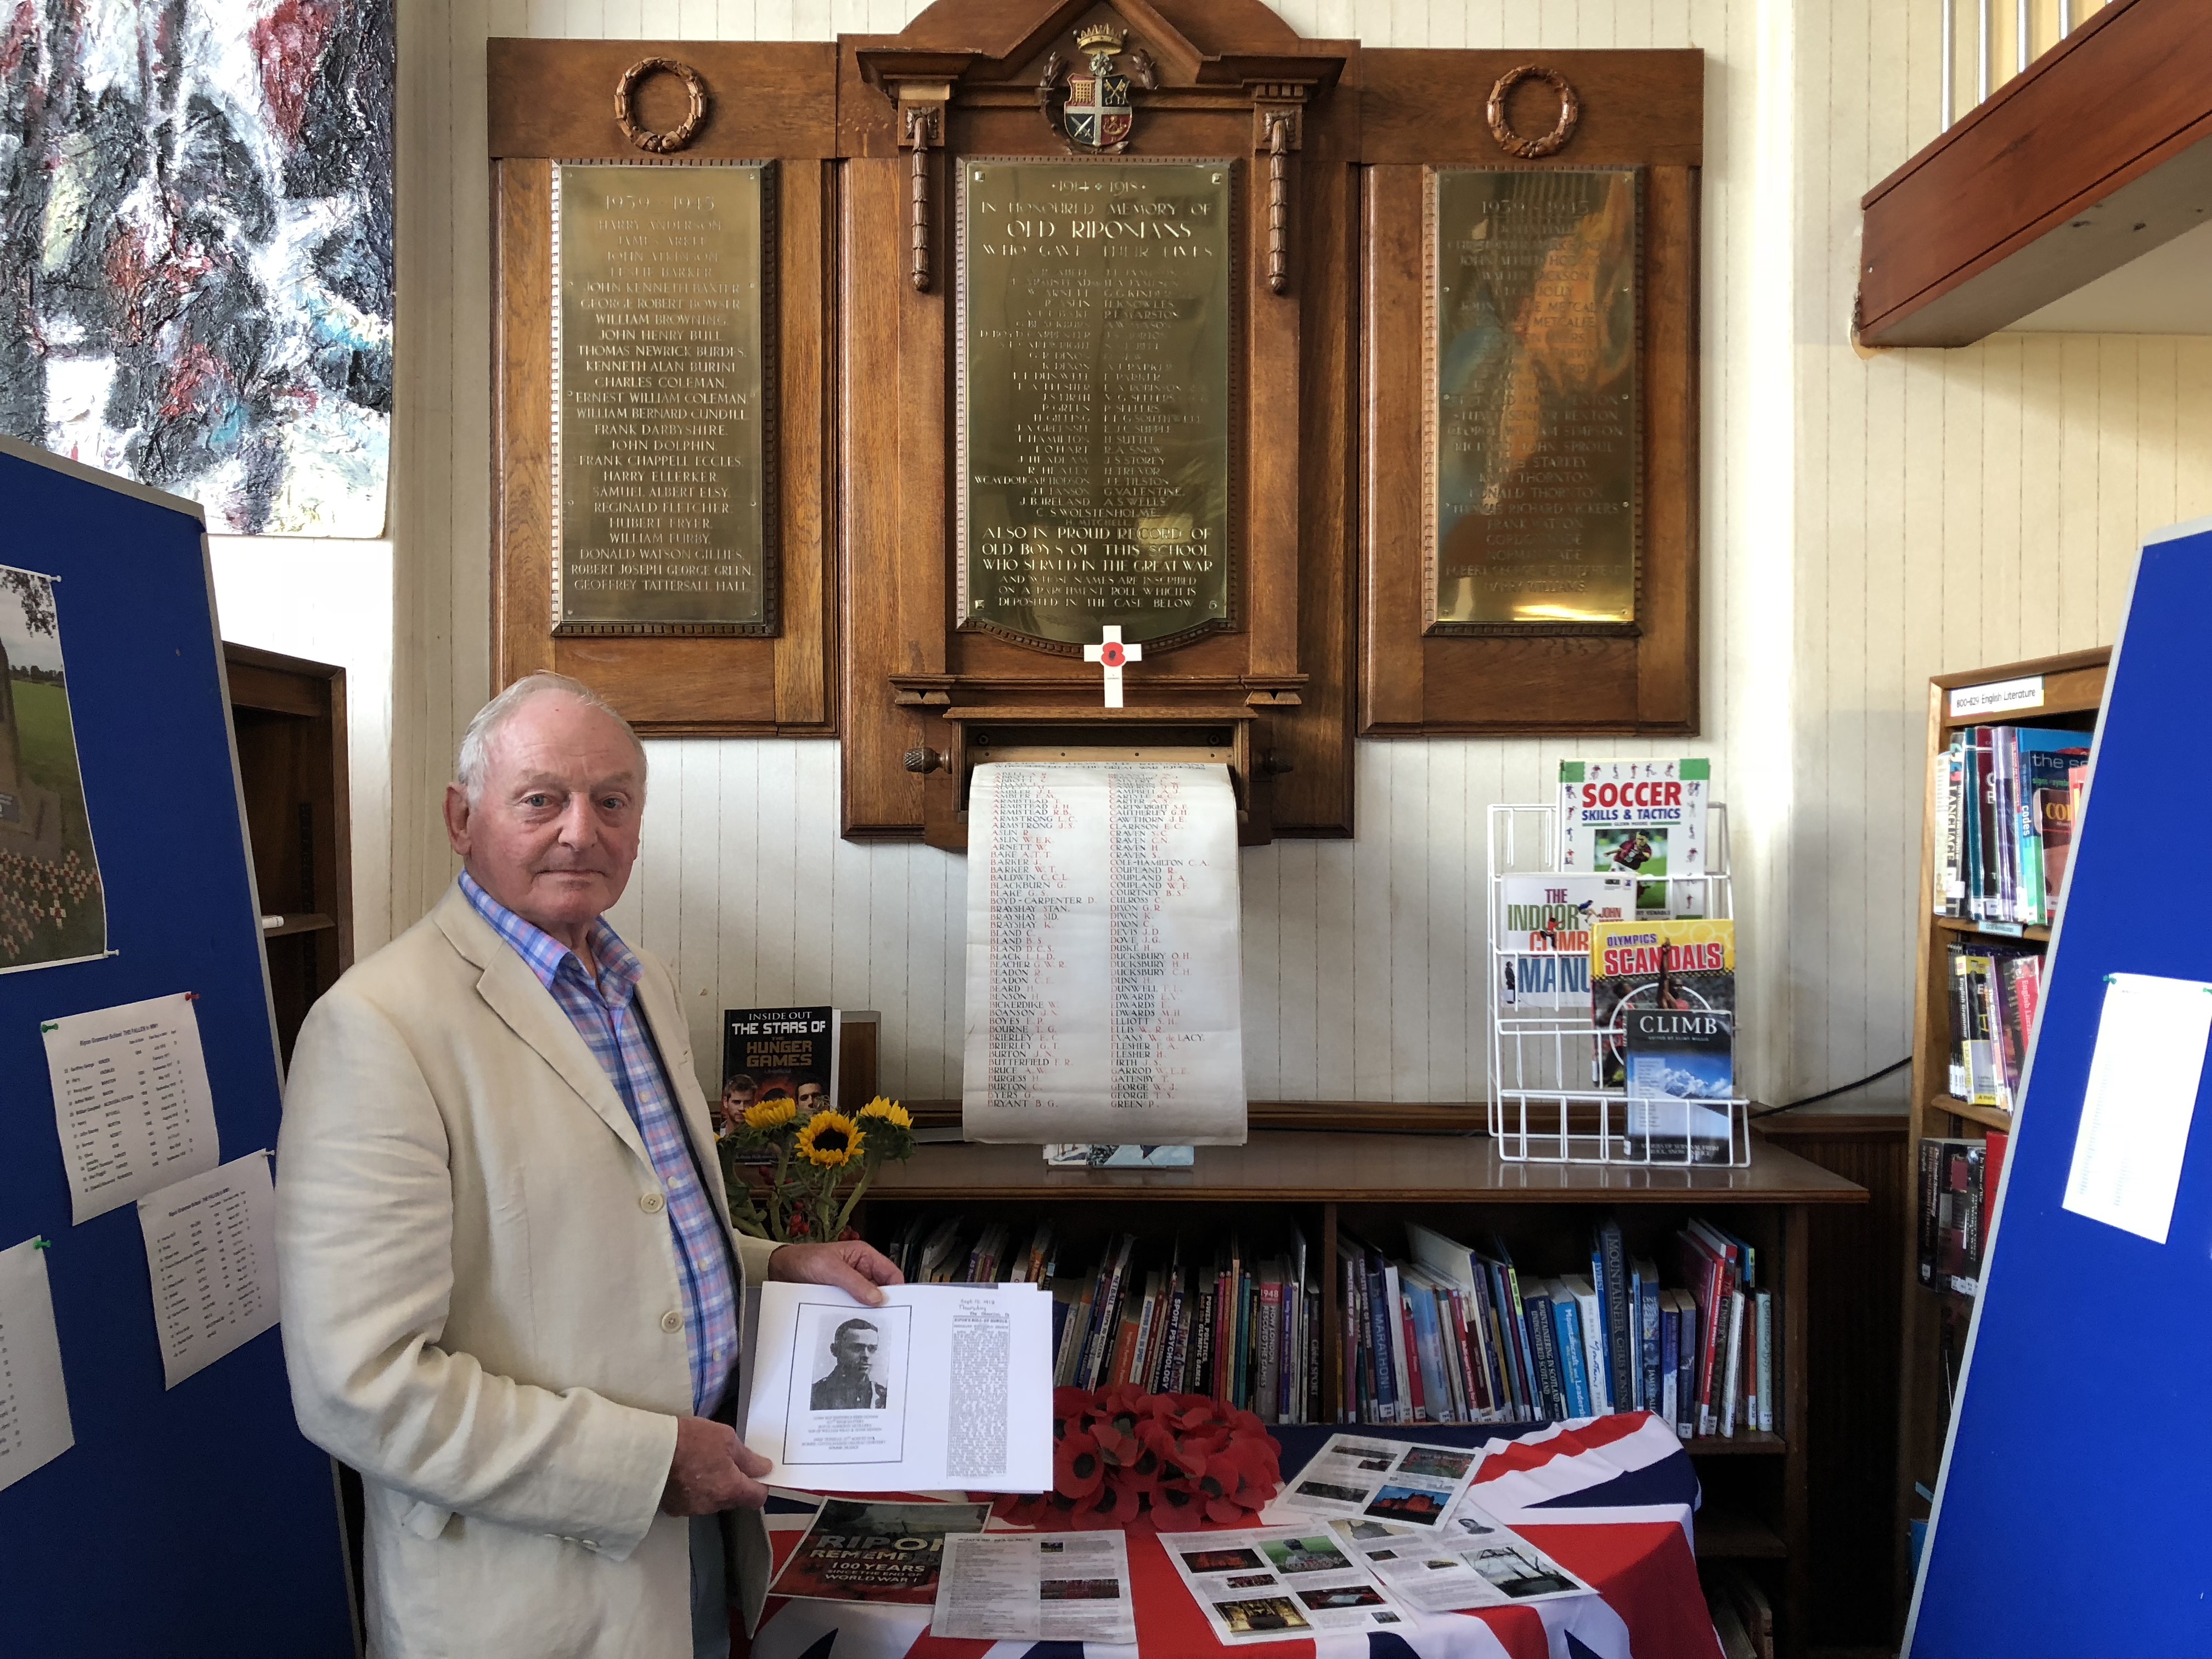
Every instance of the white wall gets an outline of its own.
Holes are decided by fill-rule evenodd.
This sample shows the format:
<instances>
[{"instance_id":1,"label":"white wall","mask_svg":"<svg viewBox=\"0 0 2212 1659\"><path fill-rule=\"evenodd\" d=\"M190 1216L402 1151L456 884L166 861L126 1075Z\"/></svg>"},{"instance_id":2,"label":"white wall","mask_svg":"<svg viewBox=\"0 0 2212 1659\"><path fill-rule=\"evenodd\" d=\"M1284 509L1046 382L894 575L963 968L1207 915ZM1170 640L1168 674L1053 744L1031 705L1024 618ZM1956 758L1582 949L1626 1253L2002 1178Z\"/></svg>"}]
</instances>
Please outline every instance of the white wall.
<instances>
[{"instance_id":1,"label":"white wall","mask_svg":"<svg viewBox=\"0 0 2212 1659\"><path fill-rule=\"evenodd\" d=\"M1301 31L1390 46L1700 46L1709 54L1703 284L1705 737L1662 748L1710 755L1735 820L1747 1077L1773 1100L1848 1081L1904 1054L1924 684L1929 673L2106 640L2139 529L2212 509L2212 343L2113 337L2005 337L1966 351L1855 356L1847 340L1859 192L1935 134L1935 22L1908 0L1504 0L1307 3L1279 8ZM401 9L399 399L393 484L390 812L356 845L356 871L389 870L389 925L411 922L451 874L435 810L456 732L488 690L489 378L483 41L491 35L809 39L897 29L914 9L896 1L411 0ZM1650 744L1443 740L1359 744L1355 842L1281 843L1245 856L1246 1012L1249 1083L1255 1098L1464 1100L1482 1091L1480 878L1486 805L1542 797L1562 755L1658 751ZM702 740L655 744L646 852L617 924L674 963L704 1055L723 1004L822 1000L883 1011L886 1087L920 1098L957 1092L963 862L921 848L852 846L837 839L835 744Z\"/></svg>"}]
</instances>

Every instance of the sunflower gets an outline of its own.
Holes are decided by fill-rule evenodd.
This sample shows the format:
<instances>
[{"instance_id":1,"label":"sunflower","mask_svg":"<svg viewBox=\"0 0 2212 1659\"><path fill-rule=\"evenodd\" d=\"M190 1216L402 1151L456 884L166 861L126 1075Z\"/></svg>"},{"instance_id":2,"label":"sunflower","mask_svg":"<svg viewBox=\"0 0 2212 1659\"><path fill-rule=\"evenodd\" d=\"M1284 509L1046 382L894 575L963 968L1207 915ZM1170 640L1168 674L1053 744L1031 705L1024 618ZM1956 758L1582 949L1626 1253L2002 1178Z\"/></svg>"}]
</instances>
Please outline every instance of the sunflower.
<instances>
[{"instance_id":1,"label":"sunflower","mask_svg":"<svg viewBox=\"0 0 2212 1659\"><path fill-rule=\"evenodd\" d=\"M860 1109L860 1116L879 1118L898 1129L911 1129L913 1121L910 1114L899 1103L878 1095Z\"/></svg>"},{"instance_id":2,"label":"sunflower","mask_svg":"<svg viewBox=\"0 0 2212 1659\"><path fill-rule=\"evenodd\" d=\"M743 1121L747 1128L757 1133L764 1133L779 1127L789 1121L796 1114L796 1103L789 1096L777 1096L760 1102L746 1109L743 1115Z\"/></svg>"},{"instance_id":3,"label":"sunflower","mask_svg":"<svg viewBox=\"0 0 2212 1659\"><path fill-rule=\"evenodd\" d=\"M794 1149L817 1167L833 1168L847 1164L860 1153L866 1135L853 1119L832 1109L817 1113L799 1133Z\"/></svg>"}]
</instances>

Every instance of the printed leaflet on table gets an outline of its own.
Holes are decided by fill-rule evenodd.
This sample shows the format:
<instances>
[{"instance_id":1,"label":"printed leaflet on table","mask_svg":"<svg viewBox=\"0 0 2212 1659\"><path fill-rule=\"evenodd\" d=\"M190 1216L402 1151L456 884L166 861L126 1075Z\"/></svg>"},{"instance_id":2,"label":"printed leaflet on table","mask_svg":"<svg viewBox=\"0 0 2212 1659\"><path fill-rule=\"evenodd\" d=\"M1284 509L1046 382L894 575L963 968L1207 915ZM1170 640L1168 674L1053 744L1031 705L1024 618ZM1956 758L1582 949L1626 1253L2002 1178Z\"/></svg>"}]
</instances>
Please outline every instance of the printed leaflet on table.
<instances>
[{"instance_id":1,"label":"printed leaflet on table","mask_svg":"<svg viewBox=\"0 0 2212 1659\"><path fill-rule=\"evenodd\" d=\"M1507 875L1503 880L1504 927L1498 941L1499 1007L1511 1016L1561 1012L1585 1017L1590 1008L1589 962L1590 929L1600 922L1635 921L1637 915L1637 884L1616 875Z\"/></svg>"},{"instance_id":2,"label":"printed leaflet on table","mask_svg":"<svg viewBox=\"0 0 2212 1659\"><path fill-rule=\"evenodd\" d=\"M1128 1645L1136 1642L1133 1591L1124 1532L1112 1529L1048 1534L975 1532L951 1534L945 1539L944 1564L931 1630L939 1638L981 1640L1021 1640Z\"/></svg>"},{"instance_id":3,"label":"printed leaflet on table","mask_svg":"<svg viewBox=\"0 0 2212 1659\"><path fill-rule=\"evenodd\" d=\"M1332 1534L1395 1596L1420 1613L1448 1613L1591 1594L1591 1588L1472 1502L1463 1500L1439 1528L1418 1528L1375 1520L1338 1517L1328 1522Z\"/></svg>"},{"instance_id":4,"label":"printed leaflet on table","mask_svg":"<svg viewBox=\"0 0 2212 1659\"><path fill-rule=\"evenodd\" d=\"M832 1497L825 1499L809 1528L774 1580L769 1593L779 1596L927 1606L936 1601L949 1538L981 1531L989 1516L988 1504L851 1500Z\"/></svg>"},{"instance_id":5,"label":"printed leaflet on table","mask_svg":"<svg viewBox=\"0 0 2212 1659\"><path fill-rule=\"evenodd\" d=\"M815 1492L873 1492L942 1489L1035 1492L1052 1489L1051 1297L1036 1285L921 1285L889 1288L882 1307L867 1307L829 1287L773 1282L763 1286L745 1441L774 1463L766 1481Z\"/></svg>"},{"instance_id":6,"label":"printed leaflet on table","mask_svg":"<svg viewBox=\"0 0 2212 1659\"><path fill-rule=\"evenodd\" d=\"M1421 1528L1434 1528L1466 1493L1480 1453L1463 1448L1417 1445L1339 1432L1332 1437L1263 1511L1262 1518L1273 1524L1306 1516L1341 1516L1387 1520Z\"/></svg>"},{"instance_id":7,"label":"printed leaflet on table","mask_svg":"<svg viewBox=\"0 0 2212 1659\"><path fill-rule=\"evenodd\" d=\"M1706 912L1703 879L1709 873L1705 849L1711 763L1703 758L1565 761L1560 762L1561 868L1570 872L1623 875L1639 880L1638 912L1644 916L1702 915Z\"/></svg>"},{"instance_id":8,"label":"printed leaflet on table","mask_svg":"<svg viewBox=\"0 0 2212 1659\"><path fill-rule=\"evenodd\" d=\"M1174 1534L1162 1539L1164 1547L1205 1615L1218 1642L1236 1644L1375 1631L1404 1631L1413 1620L1317 1520L1310 1528L1287 1527Z\"/></svg>"}]
</instances>

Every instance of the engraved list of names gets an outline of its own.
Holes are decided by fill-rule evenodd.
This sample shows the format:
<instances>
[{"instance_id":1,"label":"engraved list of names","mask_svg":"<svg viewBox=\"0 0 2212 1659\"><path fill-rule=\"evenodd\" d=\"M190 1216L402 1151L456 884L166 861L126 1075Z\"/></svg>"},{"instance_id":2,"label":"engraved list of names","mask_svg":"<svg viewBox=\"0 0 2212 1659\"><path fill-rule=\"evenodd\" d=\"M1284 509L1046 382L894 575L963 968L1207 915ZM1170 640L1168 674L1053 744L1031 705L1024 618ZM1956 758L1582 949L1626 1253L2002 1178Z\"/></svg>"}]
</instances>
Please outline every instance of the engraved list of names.
<instances>
[{"instance_id":1,"label":"engraved list of names","mask_svg":"<svg viewBox=\"0 0 2212 1659\"><path fill-rule=\"evenodd\" d=\"M1230 162L969 161L962 164L958 342L961 611L963 622L1066 645L1093 641L1108 623L1137 643L1167 639L1231 621L1230 477L1232 171Z\"/></svg>"},{"instance_id":2,"label":"engraved list of names","mask_svg":"<svg viewBox=\"0 0 2212 1659\"><path fill-rule=\"evenodd\" d=\"M1225 769L1194 764L1004 764L977 767L971 791L963 1127L969 1139L1023 1143L1239 1144L1245 1139L1236 814Z\"/></svg>"},{"instance_id":3,"label":"engraved list of names","mask_svg":"<svg viewBox=\"0 0 2212 1659\"><path fill-rule=\"evenodd\" d=\"M1428 622L1446 633L1457 625L1622 626L1635 620L1638 456L1637 342L1638 179L1634 170L1497 170L1446 168L1432 174L1430 459Z\"/></svg>"},{"instance_id":4,"label":"engraved list of names","mask_svg":"<svg viewBox=\"0 0 2212 1659\"><path fill-rule=\"evenodd\" d=\"M773 633L775 621L765 453L764 283L765 167L755 163L670 166L559 164L556 173L554 396L556 514L555 624L564 631Z\"/></svg>"}]
</instances>

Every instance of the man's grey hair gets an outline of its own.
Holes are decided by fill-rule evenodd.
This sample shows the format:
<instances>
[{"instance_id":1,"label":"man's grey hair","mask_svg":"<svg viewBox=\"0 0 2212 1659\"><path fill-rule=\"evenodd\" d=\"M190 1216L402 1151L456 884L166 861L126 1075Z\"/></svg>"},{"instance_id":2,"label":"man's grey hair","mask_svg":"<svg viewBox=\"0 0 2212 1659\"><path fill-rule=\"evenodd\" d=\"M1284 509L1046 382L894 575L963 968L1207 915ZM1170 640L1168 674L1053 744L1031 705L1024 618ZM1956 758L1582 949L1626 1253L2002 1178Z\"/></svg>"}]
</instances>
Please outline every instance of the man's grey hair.
<instances>
[{"instance_id":1,"label":"man's grey hair","mask_svg":"<svg viewBox=\"0 0 2212 1659\"><path fill-rule=\"evenodd\" d=\"M591 688L577 679L555 672L543 671L517 680L486 703L471 720L459 743L454 777L472 808L479 805L487 780L492 747L500 731L533 697L549 692L565 693L614 720L636 751L641 792L646 780L647 759L641 742L622 714Z\"/></svg>"}]
</instances>

